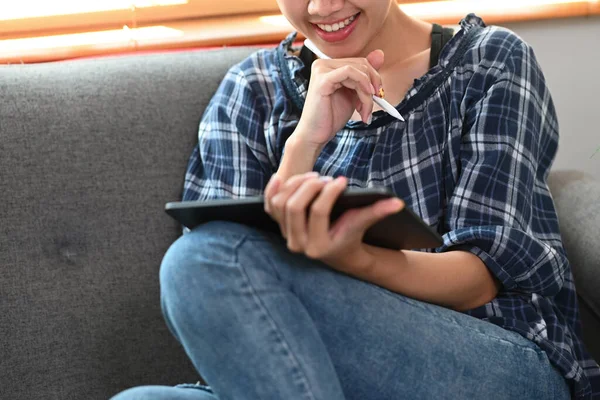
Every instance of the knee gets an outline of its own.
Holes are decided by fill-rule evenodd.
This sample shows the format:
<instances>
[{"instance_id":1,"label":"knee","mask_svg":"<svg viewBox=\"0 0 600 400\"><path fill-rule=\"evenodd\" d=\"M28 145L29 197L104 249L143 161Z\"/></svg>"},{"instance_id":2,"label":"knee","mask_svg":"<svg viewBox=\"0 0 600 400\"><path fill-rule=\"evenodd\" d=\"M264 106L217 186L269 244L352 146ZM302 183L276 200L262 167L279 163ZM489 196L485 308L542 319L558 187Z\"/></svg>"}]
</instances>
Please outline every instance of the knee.
<instances>
[{"instance_id":1,"label":"knee","mask_svg":"<svg viewBox=\"0 0 600 400\"><path fill-rule=\"evenodd\" d=\"M173 335L181 342L181 330L185 324L196 320L195 316L199 314L203 316L201 323L206 324L215 319L220 318L224 311L223 296L236 290L240 283L240 264L238 260L238 250L249 235L262 234L251 228L237 224L222 222L212 222L203 225L183 235L174 242L164 256L160 269L160 284L161 308L168 327Z\"/></svg>"},{"instance_id":2,"label":"knee","mask_svg":"<svg viewBox=\"0 0 600 400\"><path fill-rule=\"evenodd\" d=\"M158 386L140 386L142 387L137 387L126 390L114 396L109 400L153 400L166 399L163 394L165 388Z\"/></svg>"},{"instance_id":3,"label":"knee","mask_svg":"<svg viewBox=\"0 0 600 400\"><path fill-rule=\"evenodd\" d=\"M253 234L250 228L237 224L217 221L204 224L183 235L174 242L165 254L161 264L160 273L160 283L168 289L174 284L179 288L181 282L185 282L198 277L208 265L235 263L235 252L237 247L248 235Z\"/></svg>"},{"instance_id":4,"label":"knee","mask_svg":"<svg viewBox=\"0 0 600 400\"><path fill-rule=\"evenodd\" d=\"M183 235L173 243L166 253L162 261L160 269L160 285L163 304L176 303L189 303L190 297L207 296L217 287L227 284L227 270L236 267L238 249L248 236L264 235L251 227L233 223L216 221L204 224L193 230Z\"/></svg>"}]
</instances>

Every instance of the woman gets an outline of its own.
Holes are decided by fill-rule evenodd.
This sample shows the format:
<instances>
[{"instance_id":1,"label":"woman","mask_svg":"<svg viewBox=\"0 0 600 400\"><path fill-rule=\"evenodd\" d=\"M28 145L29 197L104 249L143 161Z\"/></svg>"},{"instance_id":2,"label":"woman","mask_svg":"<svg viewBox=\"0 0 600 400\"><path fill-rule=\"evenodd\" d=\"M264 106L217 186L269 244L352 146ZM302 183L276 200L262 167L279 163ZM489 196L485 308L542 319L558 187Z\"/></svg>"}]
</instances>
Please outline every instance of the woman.
<instances>
[{"instance_id":1,"label":"woman","mask_svg":"<svg viewBox=\"0 0 600 400\"><path fill-rule=\"evenodd\" d=\"M265 193L265 209L279 224L285 239L232 223L209 223L183 235L166 253L160 272L162 304L167 324L209 386L134 387L114 399L328 399L420 399L443 398L544 399L590 398L597 393L600 370L582 346L572 274L562 246L555 210L545 181L559 142L553 103L531 48L509 30L486 26L474 14L466 17L456 35L404 14L393 0L277 0L287 20L333 60L317 59L309 50L292 48L293 33L277 49L259 51L230 70L201 119L198 144L187 167L184 200L250 196ZM368 226L407 205L444 237L444 245L436 249L394 251L368 246L361 239ZM387 186L399 196L346 214L332 225L328 222L332 204L346 187ZM400 122L374 106L372 95L382 93L406 119Z\"/></svg>"}]
</instances>

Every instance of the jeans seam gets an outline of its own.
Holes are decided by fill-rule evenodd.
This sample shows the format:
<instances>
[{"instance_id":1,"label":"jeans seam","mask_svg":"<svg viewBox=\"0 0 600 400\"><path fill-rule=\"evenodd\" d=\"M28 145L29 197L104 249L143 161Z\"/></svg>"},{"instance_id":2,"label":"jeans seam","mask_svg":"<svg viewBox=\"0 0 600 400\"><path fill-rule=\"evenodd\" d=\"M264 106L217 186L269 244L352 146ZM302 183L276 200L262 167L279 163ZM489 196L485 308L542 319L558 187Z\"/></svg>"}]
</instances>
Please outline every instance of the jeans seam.
<instances>
[{"instance_id":1,"label":"jeans seam","mask_svg":"<svg viewBox=\"0 0 600 400\"><path fill-rule=\"evenodd\" d=\"M244 279L243 280L249 287L251 296L254 300L258 310L262 312L266 319L271 325L272 331L278 340L278 345L284 350L285 354L295 367L299 374L299 380L305 387L306 393L311 400L316 400L306 375L298 359L294 355L288 343L274 319L269 312L267 308L258 295L256 295L256 291L251 280L239 260L239 248L248 240L248 236L244 236L242 240L239 241L235 247L235 257L234 261L241 273Z\"/></svg>"},{"instance_id":2,"label":"jeans seam","mask_svg":"<svg viewBox=\"0 0 600 400\"><path fill-rule=\"evenodd\" d=\"M281 276L278 270L273 264L271 261L270 257L268 257L268 252L259 246L256 250L261 252L261 254L265 255L265 259L268 260L267 265L268 263L270 269L275 277L280 280L282 280ZM271 242L270 241L263 238L250 237L249 236L248 241L261 242L268 243L266 244L271 244Z\"/></svg>"}]
</instances>

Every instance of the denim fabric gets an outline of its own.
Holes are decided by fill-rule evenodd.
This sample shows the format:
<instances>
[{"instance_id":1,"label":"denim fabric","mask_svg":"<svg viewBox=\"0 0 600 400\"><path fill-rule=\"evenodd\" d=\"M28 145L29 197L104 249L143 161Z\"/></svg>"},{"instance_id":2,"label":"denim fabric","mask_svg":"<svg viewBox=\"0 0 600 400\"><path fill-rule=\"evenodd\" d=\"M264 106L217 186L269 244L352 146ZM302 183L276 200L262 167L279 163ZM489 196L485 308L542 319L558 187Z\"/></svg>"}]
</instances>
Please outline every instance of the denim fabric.
<instances>
[{"instance_id":1,"label":"denim fabric","mask_svg":"<svg viewBox=\"0 0 600 400\"><path fill-rule=\"evenodd\" d=\"M146 386L133 388L123 392L111 399L113 400L192 400L218 400L207 387L197 384L183 384L175 387L159 386Z\"/></svg>"},{"instance_id":2,"label":"denim fabric","mask_svg":"<svg viewBox=\"0 0 600 400\"><path fill-rule=\"evenodd\" d=\"M140 387L122 393L113 400L168 399L226 400L257 399L321 399L326 400L359 399L363 400L492 398L497 399L570 399L568 386L537 345L518 334L462 313L414 300L332 270L323 264L287 250L282 238L234 223L211 222L184 235L173 244L165 256L160 273L162 304L167 324L213 392L202 386L172 388L160 387Z\"/></svg>"}]
</instances>

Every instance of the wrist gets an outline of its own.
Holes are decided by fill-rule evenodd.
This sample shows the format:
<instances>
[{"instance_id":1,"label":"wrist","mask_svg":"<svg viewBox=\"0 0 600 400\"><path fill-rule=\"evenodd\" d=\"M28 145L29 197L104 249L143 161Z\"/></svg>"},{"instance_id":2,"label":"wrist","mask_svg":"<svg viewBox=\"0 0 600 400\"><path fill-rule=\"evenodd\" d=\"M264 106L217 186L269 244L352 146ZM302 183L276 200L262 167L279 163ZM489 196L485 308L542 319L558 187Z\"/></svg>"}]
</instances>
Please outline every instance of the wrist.
<instances>
[{"instance_id":1,"label":"wrist","mask_svg":"<svg viewBox=\"0 0 600 400\"><path fill-rule=\"evenodd\" d=\"M307 157L315 161L321 152L324 146L324 144L312 142L305 139L306 134L299 133L297 128L296 131L287 139L285 147L286 151L289 149L298 156L302 156Z\"/></svg>"},{"instance_id":2,"label":"wrist","mask_svg":"<svg viewBox=\"0 0 600 400\"><path fill-rule=\"evenodd\" d=\"M361 279L365 279L373 274L377 264L376 255L367 249L368 246L363 243L362 245L357 247L353 252L346 253L344 257L336 259L335 262L329 263L333 268L341 272L343 272Z\"/></svg>"},{"instance_id":3,"label":"wrist","mask_svg":"<svg viewBox=\"0 0 600 400\"><path fill-rule=\"evenodd\" d=\"M308 142L299 138L293 133L286 142L283 156L277 173L284 182L286 180L292 176L312 171L312 170L317 159L322 150L323 146L318 144Z\"/></svg>"}]
</instances>

